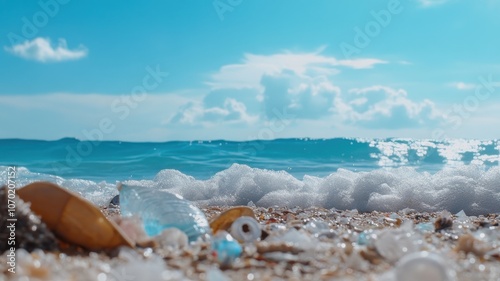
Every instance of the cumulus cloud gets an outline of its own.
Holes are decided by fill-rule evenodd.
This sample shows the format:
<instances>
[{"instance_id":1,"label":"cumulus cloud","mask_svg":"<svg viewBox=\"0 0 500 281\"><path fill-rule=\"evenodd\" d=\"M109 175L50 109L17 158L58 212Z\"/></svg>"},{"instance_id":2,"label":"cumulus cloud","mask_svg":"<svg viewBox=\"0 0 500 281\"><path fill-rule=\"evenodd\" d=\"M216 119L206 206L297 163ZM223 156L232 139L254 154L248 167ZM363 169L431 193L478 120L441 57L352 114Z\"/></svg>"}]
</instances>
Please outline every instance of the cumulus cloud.
<instances>
[{"instance_id":1,"label":"cumulus cloud","mask_svg":"<svg viewBox=\"0 0 500 281\"><path fill-rule=\"evenodd\" d=\"M383 60L372 58L359 59L339 60L334 57L322 55L321 50L313 53L293 53L287 51L270 55L266 55L244 54L243 62L236 64L230 64L222 66L219 71L212 75L212 80L206 83L214 89L227 88L244 88L248 87L257 88L261 88L260 82L263 75L273 75L281 73L284 71L290 71L300 76L334 75L341 71L337 68L342 67L357 69L364 69L371 68L378 64L383 64L388 62Z\"/></svg>"},{"instance_id":2,"label":"cumulus cloud","mask_svg":"<svg viewBox=\"0 0 500 281\"><path fill-rule=\"evenodd\" d=\"M345 122L369 128L381 128L394 129L407 128L419 126L429 126L437 124L442 120L442 115L436 108L435 104L427 99L420 102L411 100L405 90L377 85L365 88L349 90L348 95L341 101L345 104L339 113Z\"/></svg>"},{"instance_id":3,"label":"cumulus cloud","mask_svg":"<svg viewBox=\"0 0 500 281\"><path fill-rule=\"evenodd\" d=\"M262 78L261 84L264 88L263 100L265 111L265 116L269 119L275 117L276 111L285 111L295 118L304 119L317 119L330 115L334 107L334 101L340 93L340 88L334 85L325 77L312 78L307 76L303 77L299 77L293 73L289 72L285 72L275 75L267 75Z\"/></svg>"},{"instance_id":4,"label":"cumulus cloud","mask_svg":"<svg viewBox=\"0 0 500 281\"><path fill-rule=\"evenodd\" d=\"M59 39L58 44L53 46L49 38L38 37L30 41L28 40L22 43L12 46L11 48L5 47L5 50L13 54L26 59L42 62L58 62L68 60L75 60L83 58L88 54L88 50L81 44L77 49L69 49L65 39Z\"/></svg>"},{"instance_id":5,"label":"cumulus cloud","mask_svg":"<svg viewBox=\"0 0 500 281\"><path fill-rule=\"evenodd\" d=\"M204 103L193 101L187 103L180 107L176 114L166 122L170 124L197 125L202 125L208 127L222 122L235 124L240 123L244 123L251 124L257 121L258 117L248 113L245 104L232 98L226 98L221 106L206 107Z\"/></svg>"},{"instance_id":6,"label":"cumulus cloud","mask_svg":"<svg viewBox=\"0 0 500 281\"><path fill-rule=\"evenodd\" d=\"M288 53L268 55L245 55L243 63L223 66L211 79L212 91L200 101L193 101L185 104L169 119L168 124L181 124L194 126L209 127L222 122L236 124L265 124L276 119L316 121L327 122L331 127L344 126L363 128L392 129L413 128L417 126L425 127L440 123L441 115L430 100L415 101L410 98L405 90L378 85L360 89L342 89L334 83L334 74L338 73L338 68L347 67L353 69L370 68L385 61L374 59L348 60L339 60L316 53Z\"/></svg>"}]
</instances>

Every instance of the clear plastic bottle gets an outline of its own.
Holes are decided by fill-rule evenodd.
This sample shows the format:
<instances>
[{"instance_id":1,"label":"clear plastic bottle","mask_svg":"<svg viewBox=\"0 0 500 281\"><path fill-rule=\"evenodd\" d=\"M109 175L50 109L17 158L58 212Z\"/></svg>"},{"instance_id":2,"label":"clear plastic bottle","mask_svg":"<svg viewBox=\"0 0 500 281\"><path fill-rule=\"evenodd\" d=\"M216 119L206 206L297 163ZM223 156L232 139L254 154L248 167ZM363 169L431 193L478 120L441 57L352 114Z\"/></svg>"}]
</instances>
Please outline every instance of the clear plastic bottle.
<instances>
[{"instance_id":1,"label":"clear plastic bottle","mask_svg":"<svg viewBox=\"0 0 500 281\"><path fill-rule=\"evenodd\" d=\"M122 216L129 216L136 215L141 218L146 232L149 236L155 236L161 233L165 229L175 227L187 234L189 241L195 241L199 237L206 234L210 234L210 229L208 221L202 211L191 203L180 196L163 190L145 187L126 185L121 185L120 192L120 203Z\"/></svg>"}]
</instances>

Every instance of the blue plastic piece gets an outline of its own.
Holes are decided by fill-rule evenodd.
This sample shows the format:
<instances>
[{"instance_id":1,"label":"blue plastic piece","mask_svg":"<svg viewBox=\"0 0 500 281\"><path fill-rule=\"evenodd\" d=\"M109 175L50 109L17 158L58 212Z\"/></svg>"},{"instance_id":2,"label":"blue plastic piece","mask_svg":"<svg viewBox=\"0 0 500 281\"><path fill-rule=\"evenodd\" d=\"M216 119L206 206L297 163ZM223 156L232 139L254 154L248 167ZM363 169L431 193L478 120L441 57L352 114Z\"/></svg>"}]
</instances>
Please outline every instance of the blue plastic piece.
<instances>
[{"instance_id":1,"label":"blue plastic piece","mask_svg":"<svg viewBox=\"0 0 500 281\"><path fill-rule=\"evenodd\" d=\"M228 265L233 263L242 253L242 248L240 244L235 240L233 238L230 234L224 231L219 231L212 241L212 249L216 252L218 262L224 265Z\"/></svg>"},{"instance_id":2,"label":"blue plastic piece","mask_svg":"<svg viewBox=\"0 0 500 281\"><path fill-rule=\"evenodd\" d=\"M142 220L145 232L150 236L155 236L161 233L165 229L174 227L186 233L191 242L197 240L200 236L210 233L210 229L209 224L203 212L191 203L180 196L166 191L152 188L126 185L122 185L120 192L120 203L122 216L130 216L135 215L139 216Z\"/></svg>"}]
</instances>

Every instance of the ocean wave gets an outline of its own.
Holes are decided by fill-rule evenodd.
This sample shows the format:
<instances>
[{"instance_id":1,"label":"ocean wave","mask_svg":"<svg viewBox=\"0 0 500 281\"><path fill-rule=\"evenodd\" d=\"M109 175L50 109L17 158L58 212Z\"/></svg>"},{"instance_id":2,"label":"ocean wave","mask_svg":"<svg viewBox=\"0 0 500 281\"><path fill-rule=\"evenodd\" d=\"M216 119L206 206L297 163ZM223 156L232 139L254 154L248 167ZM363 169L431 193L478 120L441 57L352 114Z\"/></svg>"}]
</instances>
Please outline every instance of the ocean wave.
<instances>
[{"instance_id":1,"label":"ocean wave","mask_svg":"<svg viewBox=\"0 0 500 281\"><path fill-rule=\"evenodd\" d=\"M200 205L246 205L250 202L263 207L276 206L300 207L319 206L340 209L356 209L361 212L370 211L396 211L406 208L424 212L438 211L446 209L453 213L463 210L469 215L475 215L500 212L500 166L488 168L476 165L461 165L453 167L446 167L434 173L419 171L411 167L386 168L358 172L345 169L339 169L325 177L318 177L306 175L300 180L285 171L281 171L253 168L247 165L233 164L231 167L215 174L211 178L204 180L198 179L174 169L166 169L159 172L152 180L128 180L123 183L158 189L164 189L178 194ZM21 186L33 181L44 180L54 182L78 193L98 205L106 205L113 196L117 194L116 183L103 181L99 182L81 179L67 179L57 176L30 172L27 168L18 167L17 185ZM0 178L5 179L6 167L1 167Z\"/></svg>"},{"instance_id":2,"label":"ocean wave","mask_svg":"<svg viewBox=\"0 0 500 281\"><path fill-rule=\"evenodd\" d=\"M190 142L186 141L175 141L160 143L135 143L115 141L94 142L71 139L63 139L56 141L0 140L0 165L6 166L12 164L28 168L30 171L55 175L66 178L76 178L97 181L105 180L109 181L131 179L151 179L162 169L175 169L199 179L208 179L218 172L226 170L234 163L243 164L256 168L275 170L284 170L300 180L306 175L325 177L340 169L345 168L355 171L368 171L388 167L413 167L420 171L439 172L444 166L477 165L489 168L500 165L500 140L472 140L460 139L438 140L388 139L361 139L335 138L333 139L293 139L259 140L238 142L222 140Z\"/></svg>"}]
</instances>

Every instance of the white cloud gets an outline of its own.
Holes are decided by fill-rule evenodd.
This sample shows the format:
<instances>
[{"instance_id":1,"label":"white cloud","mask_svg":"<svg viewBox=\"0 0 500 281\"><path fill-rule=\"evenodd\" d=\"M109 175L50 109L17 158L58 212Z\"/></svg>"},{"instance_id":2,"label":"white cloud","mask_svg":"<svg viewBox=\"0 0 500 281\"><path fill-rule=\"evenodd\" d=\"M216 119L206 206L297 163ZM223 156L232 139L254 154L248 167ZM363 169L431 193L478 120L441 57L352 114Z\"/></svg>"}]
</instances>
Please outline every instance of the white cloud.
<instances>
[{"instance_id":1,"label":"white cloud","mask_svg":"<svg viewBox=\"0 0 500 281\"><path fill-rule=\"evenodd\" d=\"M417 0L420 4L421 6L426 7L430 7L440 5L445 3L449 1L450 0Z\"/></svg>"},{"instance_id":2,"label":"white cloud","mask_svg":"<svg viewBox=\"0 0 500 281\"><path fill-rule=\"evenodd\" d=\"M258 120L258 116L249 114L244 103L238 101L232 98L226 98L224 102L221 106L207 107L201 102L192 101L187 103L180 107L176 114L167 120L166 124L176 124L196 126L202 125L204 127L210 127L220 123L231 124L245 123L250 124L254 123Z\"/></svg>"},{"instance_id":3,"label":"white cloud","mask_svg":"<svg viewBox=\"0 0 500 281\"><path fill-rule=\"evenodd\" d=\"M472 83L459 82L449 83L450 86L457 89L457 90L461 90L465 91L474 89L478 86L477 85Z\"/></svg>"},{"instance_id":4,"label":"white cloud","mask_svg":"<svg viewBox=\"0 0 500 281\"><path fill-rule=\"evenodd\" d=\"M354 69L370 68L377 64L386 62L377 59L339 60L316 53L295 54L287 52L264 56L264 55L245 54L243 63L223 66L214 76L210 84L214 89L200 101L192 101L182 106L167 123L172 125L179 124L201 127L211 127L222 122L229 124L263 124L275 120L277 111L283 113L289 121L307 120L328 121L331 126L337 127L347 125L360 128L395 129L436 126L443 118L430 100L416 101L409 98L406 91L378 85L360 89L348 89L343 94L340 87L334 84L332 74L338 73L338 67L348 67Z\"/></svg>"},{"instance_id":5,"label":"white cloud","mask_svg":"<svg viewBox=\"0 0 500 281\"><path fill-rule=\"evenodd\" d=\"M263 99L263 103L265 111L265 116L269 119L275 118L275 111L284 111L298 119L318 119L330 115L335 105L334 102L340 93L340 88L334 85L325 76L313 77L305 76L301 77L293 73L284 71L284 73L264 76L261 83L264 88Z\"/></svg>"},{"instance_id":6,"label":"white cloud","mask_svg":"<svg viewBox=\"0 0 500 281\"><path fill-rule=\"evenodd\" d=\"M414 101L409 98L407 92L402 89L394 89L389 87L378 85L360 89L351 89L348 96L343 98L341 102L345 103L342 111L339 112L340 116L347 123L364 127L379 129L380 128L392 129L409 128L418 126L425 127L430 127L438 125L443 121L442 115L436 108L435 104L429 100L424 100L420 102Z\"/></svg>"},{"instance_id":7,"label":"white cloud","mask_svg":"<svg viewBox=\"0 0 500 281\"><path fill-rule=\"evenodd\" d=\"M284 71L290 71L300 76L312 76L325 75L327 76L337 74L339 71L338 67L344 67L356 69L362 69L371 68L378 64L384 64L388 61L372 58L344 60L339 60L334 57L322 55L321 50L313 53L293 53L287 51L270 55L265 55L245 54L242 63L236 64L230 64L222 66L219 71L212 75L212 80L206 83L214 89L229 88L255 88L262 89L260 82L261 78L265 75L273 75L281 73Z\"/></svg>"},{"instance_id":8,"label":"white cloud","mask_svg":"<svg viewBox=\"0 0 500 281\"><path fill-rule=\"evenodd\" d=\"M83 58L88 54L88 50L81 44L77 49L69 50L65 39L59 39L57 46L52 46L50 39L48 38L37 37L31 41L26 41L17 45L12 46L11 48L5 47L6 50L18 56L29 60L33 60L41 62L56 62L68 60L75 60Z\"/></svg>"}]
</instances>

